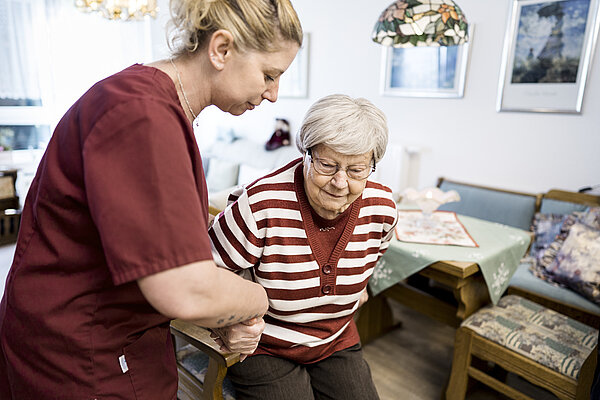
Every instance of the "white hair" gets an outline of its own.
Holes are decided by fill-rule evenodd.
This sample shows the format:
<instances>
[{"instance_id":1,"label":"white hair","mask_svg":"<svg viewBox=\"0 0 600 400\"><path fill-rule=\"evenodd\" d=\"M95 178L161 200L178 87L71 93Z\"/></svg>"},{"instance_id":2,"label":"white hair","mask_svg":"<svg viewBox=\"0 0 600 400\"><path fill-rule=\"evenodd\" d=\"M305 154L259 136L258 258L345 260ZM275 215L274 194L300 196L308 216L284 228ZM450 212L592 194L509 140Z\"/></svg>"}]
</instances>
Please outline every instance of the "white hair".
<instances>
[{"instance_id":1,"label":"white hair","mask_svg":"<svg viewBox=\"0 0 600 400\"><path fill-rule=\"evenodd\" d=\"M388 129L385 115L369 101L363 98L354 99L349 96L340 94L333 94L322 98L312 105L306 114L296 139L296 144L301 153L305 154L308 150L319 144L326 145L336 152L347 155L355 155L372 152L375 163L379 162L385 153L388 141Z\"/></svg>"}]
</instances>

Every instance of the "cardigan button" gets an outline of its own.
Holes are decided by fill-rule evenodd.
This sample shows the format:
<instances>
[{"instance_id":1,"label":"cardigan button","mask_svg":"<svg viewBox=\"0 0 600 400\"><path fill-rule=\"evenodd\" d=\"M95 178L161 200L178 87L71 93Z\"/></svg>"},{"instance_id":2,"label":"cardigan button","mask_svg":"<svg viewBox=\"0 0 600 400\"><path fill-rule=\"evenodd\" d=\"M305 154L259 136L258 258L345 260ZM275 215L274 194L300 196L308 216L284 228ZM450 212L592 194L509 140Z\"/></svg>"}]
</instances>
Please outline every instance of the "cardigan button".
<instances>
[{"instance_id":1,"label":"cardigan button","mask_svg":"<svg viewBox=\"0 0 600 400\"><path fill-rule=\"evenodd\" d=\"M332 270L332 269L331 265L326 264L328 265L323 266L322 271L326 274L330 274Z\"/></svg>"},{"instance_id":2,"label":"cardigan button","mask_svg":"<svg viewBox=\"0 0 600 400\"><path fill-rule=\"evenodd\" d=\"M322 293L327 295L328 294L330 293L332 289L331 285L326 285L322 287Z\"/></svg>"}]
</instances>

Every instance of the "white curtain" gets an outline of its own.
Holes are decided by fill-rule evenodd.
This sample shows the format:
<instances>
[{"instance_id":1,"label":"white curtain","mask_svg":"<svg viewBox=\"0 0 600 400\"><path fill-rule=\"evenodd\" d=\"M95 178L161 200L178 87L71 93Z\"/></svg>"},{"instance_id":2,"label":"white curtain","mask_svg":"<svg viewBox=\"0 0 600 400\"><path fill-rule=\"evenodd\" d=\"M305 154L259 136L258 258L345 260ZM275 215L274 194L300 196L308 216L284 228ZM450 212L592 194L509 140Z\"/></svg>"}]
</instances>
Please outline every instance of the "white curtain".
<instances>
[{"instance_id":1,"label":"white curtain","mask_svg":"<svg viewBox=\"0 0 600 400\"><path fill-rule=\"evenodd\" d=\"M67 109L95 82L132 64L153 61L153 53L151 25L156 21L112 21L104 18L98 13L83 13L75 8L73 0L0 0L0 59L7 61L0 62L0 98L23 99L41 99L44 112L51 125L55 125ZM15 115L14 110L7 114L0 106L0 124L11 124L10 118ZM19 117L18 124L24 124L23 117Z\"/></svg>"},{"instance_id":2,"label":"white curtain","mask_svg":"<svg viewBox=\"0 0 600 400\"><path fill-rule=\"evenodd\" d=\"M35 0L0 0L0 37L2 37L1 46L4 62L0 63L0 99L24 100L26 99L41 100L40 82L35 63L35 52L37 39L33 27L40 25L39 16L44 14L36 7Z\"/></svg>"}]
</instances>

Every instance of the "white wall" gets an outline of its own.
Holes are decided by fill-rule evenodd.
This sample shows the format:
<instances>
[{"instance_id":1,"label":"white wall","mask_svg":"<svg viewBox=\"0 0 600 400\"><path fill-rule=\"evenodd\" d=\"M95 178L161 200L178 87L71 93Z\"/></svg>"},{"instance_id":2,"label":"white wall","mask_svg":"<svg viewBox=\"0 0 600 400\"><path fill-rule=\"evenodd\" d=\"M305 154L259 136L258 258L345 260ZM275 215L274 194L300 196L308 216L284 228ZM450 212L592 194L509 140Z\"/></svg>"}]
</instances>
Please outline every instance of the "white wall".
<instances>
[{"instance_id":1,"label":"white wall","mask_svg":"<svg viewBox=\"0 0 600 400\"><path fill-rule=\"evenodd\" d=\"M372 28L381 11L390 4L392 0L324 0L292 0L306 32L310 33L309 99L281 99L275 104L265 104L241 117L227 119L243 135L251 135L257 140L265 142L273 131L275 117L289 118L295 133L309 105L324 95L338 92L369 99L388 115L392 144L418 146L423 150L420 159L419 187L435 184L437 177L442 176L468 182L531 192L542 192L552 188L576 190L580 187L600 183L600 51L596 48L588 78L582 113L577 115L565 114L499 112L495 111L503 44L511 0L457 0L468 19L476 28L472 43L464 99L440 99L385 97L379 94L381 47L370 40ZM213 109L204 114L219 115Z\"/></svg>"}]
</instances>

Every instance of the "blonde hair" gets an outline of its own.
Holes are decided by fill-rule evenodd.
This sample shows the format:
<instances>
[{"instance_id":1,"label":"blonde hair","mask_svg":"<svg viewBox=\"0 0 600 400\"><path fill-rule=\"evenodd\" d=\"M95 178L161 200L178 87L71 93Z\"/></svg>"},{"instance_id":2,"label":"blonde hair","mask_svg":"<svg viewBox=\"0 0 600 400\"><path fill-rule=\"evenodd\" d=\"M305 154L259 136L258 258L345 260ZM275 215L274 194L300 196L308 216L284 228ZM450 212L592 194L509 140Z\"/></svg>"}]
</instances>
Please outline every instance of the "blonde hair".
<instances>
[{"instance_id":1,"label":"blonde hair","mask_svg":"<svg viewBox=\"0 0 600 400\"><path fill-rule=\"evenodd\" d=\"M236 50L241 51L253 50L271 52L279 50L282 41L294 41L301 47L303 35L301 24L295 11L289 0L170 0L171 19L169 26L169 47L174 56L178 56L194 52L202 47L207 38L216 31L222 29L229 31L234 37L233 45Z\"/></svg>"},{"instance_id":2,"label":"blonde hair","mask_svg":"<svg viewBox=\"0 0 600 400\"><path fill-rule=\"evenodd\" d=\"M346 155L355 155L372 152L375 163L379 162L385 153L388 141L388 130L386 117L380 110L369 101L363 98L352 98L346 95L336 94L324 97L312 105L305 116L301 127L297 135L296 144L301 153L305 154L309 149L319 144L325 144L333 150Z\"/></svg>"}]
</instances>

